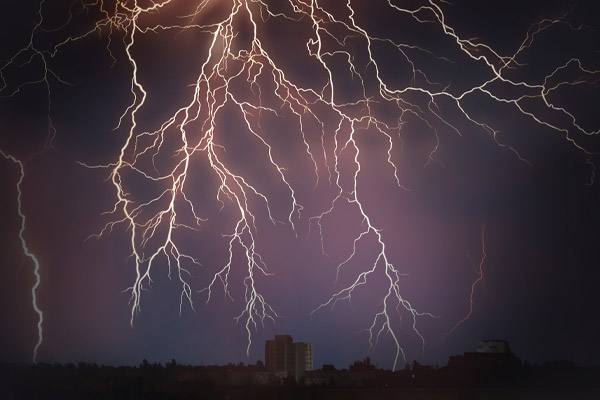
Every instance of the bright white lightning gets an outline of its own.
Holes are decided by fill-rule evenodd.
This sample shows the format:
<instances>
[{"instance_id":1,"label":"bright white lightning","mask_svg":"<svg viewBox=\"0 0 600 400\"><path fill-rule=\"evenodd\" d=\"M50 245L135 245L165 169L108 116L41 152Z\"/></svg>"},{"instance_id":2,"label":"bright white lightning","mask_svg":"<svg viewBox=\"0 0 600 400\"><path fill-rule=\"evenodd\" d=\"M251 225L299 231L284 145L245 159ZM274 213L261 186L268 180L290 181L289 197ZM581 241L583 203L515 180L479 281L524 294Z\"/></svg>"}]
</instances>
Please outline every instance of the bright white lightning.
<instances>
[{"instance_id":1,"label":"bright white lightning","mask_svg":"<svg viewBox=\"0 0 600 400\"><path fill-rule=\"evenodd\" d=\"M17 165L19 169L19 178L16 183L17 197L17 211L21 222L18 234L24 254L32 261L34 266L33 271L35 278L34 284L31 289L32 302L32 306L37 316L37 326L38 338L33 350L32 362L37 364L38 350L43 341L43 313L38 304L37 291L41 281L40 272L40 264L34 253L30 251L25 237L26 219L22 204L22 184L25 177L25 170L23 162L19 160L12 155L6 153L0 149L0 154L6 159L11 161Z\"/></svg>"},{"instance_id":2,"label":"bright white lightning","mask_svg":"<svg viewBox=\"0 0 600 400\"><path fill-rule=\"evenodd\" d=\"M590 153L571 136L573 132L594 136L598 131L586 130L570 111L551 102L548 95L563 85L589 84L600 72L584 66L581 60L573 58L537 82L509 79L506 72L520 66L519 57L543 31L559 24L573 30L581 29L564 22L565 15L555 20L545 19L533 25L515 53L506 57L479 40L462 38L447 21L442 8L444 1L425 0L412 9L387 0L388 12L409 17L418 23L431 24L467 58L484 65L491 78L458 93L430 81L410 52L428 54L443 62L451 61L418 46L371 34L359 23L353 1L338 2L334 8L319 0L286 0L286 11L275 11L271 2L261 0L199 1L193 12L180 18L181 24L163 24L152 21L175 6L187 3L181 0L99 2L82 3L84 10L97 10L102 17L88 30L60 41L46 51L36 50L32 35L28 48L44 60L45 75L39 82L54 74L45 61L59 55L60 50L96 33L108 35L107 49L114 62L118 61L111 49L120 44L112 38L120 33L126 60L131 69L130 94L132 100L121 115L117 128L127 130L127 137L113 163L88 168L106 168L117 198L109 214L115 217L97 235L110 233L117 224L127 228L129 245L135 265L135 279L131 287L131 325L140 309L142 293L152 282L152 267L164 260L181 286L180 312L185 302L194 308L190 268L200 265L196 259L182 251L174 232L181 230L197 230L203 221L185 188L192 172L191 161L203 157L219 183L214 198L236 215L236 221L224 235L229 238L227 259L202 290L208 303L219 285L229 298L229 279L236 250L243 254L245 267L245 305L235 320L244 320L248 338L248 353L252 340L252 331L267 320L274 320L278 315L257 288L256 275L270 275L258 250L255 199L273 224L280 222L272 210L269 197L231 166L223 155L217 118L227 106L236 110L243 121L245 133L267 153L265 160L287 192L285 222L295 231L303 209L287 171L261 127L261 115L287 116L298 122L296 132L304 145L303 150L311 160L316 189L324 167L335 194L323 211L308 219L318 227L324 254L323 226L327 217L345 201L352 206L364 229L353 239L352 253L337 267L336 275L356 256L358 243L369 238L377 242L378 254L351 283L317 307L314 312L348 299L376 273L385 275L388 285L369 330L371 344L375 345L383 332L391 336L397 348L393 367L404 352L390 315L393 307L409 314L412 328L424 345L426 341L417 328L417 317L432 314L419 311L402 295L399 284L403 274L389 259L388 240L364 207L364 193L360 186L363 167L360 158L366 152L357 140L358 135L368 131L383 137L388 145L383 155L391 168L398 188L405 190L393 158L395 138L400 136L403 123L411 117L421 122L436 136L425 166L435 161L440 142L438 131L440 125L460 135L460 130L444 117L439 104L441 100L449 101L474 128L488 133L498 145L509 149L526 162L516 149L499 141L497 129L478 119L468 107L466 99L475 92L497 103L511 106L525 118L564 135L569 143L588 157L593 179L595 172ZM199 32L210 37L210 43L201 55L203 62L191 86L194 94L154 131L141 131L140 116L147 102L149 90L142 82L139 71L145 67L135 56L136 41L144 35L156 35L170 30ZM290 23L310 22L305 54L319 65L325 78L315 86L305 87L293 81L261 41L262 24L271 18ZM398 88L386 80L374 51L376 42L393 46L409 67L412 78L410 85ZM343 59L348 73L362 88L362 97L346 103L339 94L334 61ZM128 173L162 187L160 194L150 199L137 199L124 178ZM524 104L530 99L539 99L545 111L554 112L571 122L567 129L541 114L528 110ZM379 101L394 104L399 116L395 125L376 117L372 106ZM174 164L166 168L155 164L156 158L165 152L166 142L177 139L177 149L172 152ZM228 10L220 21L201 24L204 13L213 4ZM590 79L554 82L556 75L571 66ZM308 141L306 126L309 121L321 127L320 145ZM516 97L507 97L492 90L494 83L501 83L522 94ZM350 45L351 41L362 45L368 62L361 64ZM320 110L326 110L336 122L334 129L328 129ZM350 171L340 166L342 155L354 154ZM241 26L252 27L245 32L251 39L240 45ZM244 84L253 95L251 100L238 94ZM41 32L43 0L40 5L40 20L33 32ZM183 220L185 214L194 216L192 225ZM334 143L333 151L326 149L326 138ZM420 96L426 99L423 103L410 100ZM20 51L1 70L14 63ZM267 94L266 83L275 89ZM369 90L374 82L377 91Z\"/></svg>"}]
</instances>

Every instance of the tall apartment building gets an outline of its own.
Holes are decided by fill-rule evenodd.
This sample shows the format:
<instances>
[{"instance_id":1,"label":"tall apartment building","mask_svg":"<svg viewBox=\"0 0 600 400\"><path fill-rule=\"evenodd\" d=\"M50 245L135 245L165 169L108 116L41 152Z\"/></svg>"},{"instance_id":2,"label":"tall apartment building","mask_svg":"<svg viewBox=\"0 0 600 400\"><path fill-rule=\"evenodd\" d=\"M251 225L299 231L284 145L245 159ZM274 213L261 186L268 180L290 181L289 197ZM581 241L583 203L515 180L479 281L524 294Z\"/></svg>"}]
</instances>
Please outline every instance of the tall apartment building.
<instances>
[{"instance_id":1,"label":"tall apartment building","mask_svg":"<svg viewBox=\"0 0 600 400\"><path fill-rule=\"evenodd\" d=\"M310 343L298 342L300 343L294 343L296 355L295 376L296 381L303 377L305 371L313 371L313 355L312 344Z\"/></svg>"},{"instance_id":2,"label":"tall apartment building","mask_svg":"<svg viewBox=\"0 0 600 400\"><path fill-rule=\"evenodd\" d=\"M313 370L313 353L312 344L302 342L294 343L290 335L276 335L274 340L267 340L265 346L265 364L268 371L281 378L293 378L297 381L304 376L304 372Z\"/></svg>"}]
</instances>

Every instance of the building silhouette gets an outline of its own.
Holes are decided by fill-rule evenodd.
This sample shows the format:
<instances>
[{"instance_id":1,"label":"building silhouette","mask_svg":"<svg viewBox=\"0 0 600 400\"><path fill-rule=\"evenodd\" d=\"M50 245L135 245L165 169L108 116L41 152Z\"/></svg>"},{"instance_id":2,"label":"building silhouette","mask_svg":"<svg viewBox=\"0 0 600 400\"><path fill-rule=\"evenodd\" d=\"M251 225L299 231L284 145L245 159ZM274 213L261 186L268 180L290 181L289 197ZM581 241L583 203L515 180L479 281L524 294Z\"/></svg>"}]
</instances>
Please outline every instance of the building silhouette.
<instances>
[{"instance_id":1,"label":"building silhouette","mask_svg":"<svg viewBox=\"0 0 600 400\"><path fill-rule=\"evenodd\" d=\"M521 360L511 351L509 343L503 340L492 339L490 340L484 340L477 342L475 351L468 352L450 357L447 365L448 369L455 371L461 371L467 375L472 377L476 376L475 371L481 376L486 374L500 376L507 375L507 373L517 371L521 365Z\"/></svg>"},{"instance_id":2,"label":"building silhouette","mask_svg":"<svg viewBox=\"0 0 600 400\"><path fill-rule=\"evenodd\" d=\"M509 344L507 341L495 339L489 340L482 340L477 343L476 352L481 353L493 353L510 354L511 352Z\"/></svg>"},{"instance_id":3,"label":"building silhouette","mask_svg":"<svg viewBox=\"0 0 600 400\"><path fill-rule=\"evenodd\" d=\"M265 346L265 364L268 371L277 377L283 379L292 378L298 382L304 375L306 371L313 371L313 353L312 344L303 342L294 343L291 335L276 335L274 340L267 340Z\"/></svg>"}]
</instances>

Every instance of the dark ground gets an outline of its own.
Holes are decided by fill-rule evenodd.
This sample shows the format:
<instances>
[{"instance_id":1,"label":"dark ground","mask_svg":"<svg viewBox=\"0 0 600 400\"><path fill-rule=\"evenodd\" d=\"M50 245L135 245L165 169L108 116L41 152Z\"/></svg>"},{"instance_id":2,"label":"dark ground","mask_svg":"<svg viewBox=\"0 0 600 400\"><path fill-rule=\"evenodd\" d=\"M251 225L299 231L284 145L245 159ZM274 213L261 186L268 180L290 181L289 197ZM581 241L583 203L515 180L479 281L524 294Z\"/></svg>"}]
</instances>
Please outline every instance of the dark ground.
<instances>
[{"instance_id":1,"label":"dark ground","mask_svg":"<svg viewBox=\"0 0 600 400\"><path fill-rule=\"evenodd\" d=\"M0 365L0 399L65 399L160 399L243 400L250 399L281 400L286 399L309 400L390 400L394 399L411 400L519 400L558 399L591 400L600 398L600 368L580 368L570 365L523 366L510 372L497 370L491 371L457 371L444 367L420 373L421 379L414 379L414 371L406 370L394 372L381 370L372 371L368 380L361 379L361 372L344 370L337 372L341 375L352 378L342 388L332 380L326 385L308 386L290 381L281 382L272 379L267 383L259 384L250 381L257 376L268 376L267 372L259 367L238 365L203 367L182 366L175 363L164 365L145 363L137 367L109 367L83 363L78 364L25 366L21 365Z\"/></svg>"}]
</instances>

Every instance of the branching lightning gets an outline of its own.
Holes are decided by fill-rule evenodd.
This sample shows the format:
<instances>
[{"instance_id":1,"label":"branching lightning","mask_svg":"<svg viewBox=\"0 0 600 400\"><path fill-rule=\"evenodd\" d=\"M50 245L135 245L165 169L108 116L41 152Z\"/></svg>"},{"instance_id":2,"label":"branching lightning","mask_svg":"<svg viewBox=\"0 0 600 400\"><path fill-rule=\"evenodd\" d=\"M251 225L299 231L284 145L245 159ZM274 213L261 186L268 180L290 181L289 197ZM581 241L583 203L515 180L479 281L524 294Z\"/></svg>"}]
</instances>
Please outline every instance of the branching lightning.
<instances>
[{"instance_id":1,"label":"branching lightning","mask_svg":"<svg viewBox=\"0 0 600 400\"><path fill-rule=\"evenodd\" d=\"M274 321L279 315L260 291L255 277L271 275L257 247L257 214L266 213L271 224L286 223L295 233L304 211L287 164L263 127L264 115L296 121L296 128L285 135L297 135L313 167L307 174L315 179L315 188L325 180L334 193L320 213L308 217L310 225L317 226L323 252L327 252L322 227L343 202L351 206L364 229L353 239L352 251L337 267L338 278L345 265L357 258L358 244L369 239L377 242L378 253L350 283L314 309L313 313L349 299L377 273L386 277L387 289L381 295L381 307L372 320L369 330L370 345L375 345L384 332L392 337L396 351L394 366L405 354L397 328L391 320L394 313L407 315L415 335L425 344L425 339L418 328L418 317L433 315L419 310L403 295L400 284L404 275L391 259L388 249L392 244L366 209L361 179L367 150L362 147L359 136L375 135L388 143L383 154L399 190L409 190L399 177L397 160L403 126L408 120L420 121L434 138L425 166L436 162L442 130L462 135L462 129L447 116L457 112L473 130L486 132L498 146L506 148L527 163L516 148L499 140L499 130L470 111L467 99L477 93L498 104L510 106L525 119L562 134L567 142L588 157L592 183L596 173L590 152L574 138L573 134L596 135L598 130L586 129L568 109L552 102L550 94L565 85L595 85L600 73L574 57L538 81L521 80L508 73L522 66L521 56L540 34L560 24L572 30L582 29L565 21L567 14L555 19L543 19L532 26L516 52L505 56L476 39L465 39L447 21L443 9L445 1L424 0L412 8L390 0L381 2L387 13L409 18L415 23L430 26L445 40L451 42L459 54L485 67L489 78L464 90L449 90L450 83L437 83L428 77L417 56L424 54L444 64L454 61L414 44L370 33L358 17L355 1L330 3L322 0L288 0L278 4L264 0L198 0L193 11L178 15L180 24L156 22L162 14L176 13L186 2L180 0L144 1L138 0L116 1L79 1L80 14L71 10L65 26L79 15L93 11L100 16L86 31L65 37L45 50L34 46L34 38L43 28L44 1L40 2L39 19L28 46L14 56L0 74L28 49L45 61L43 78L26 83L47 82L49 75L64 83L48 64L64 49L96 34L108 39L106 48L114 62L121 62L115 49L121 45L131 72L129 91L131 102L123 111L115 130L126 131L126 138L114 160L104 165L81 164L89 168L105 169L117 199L108 213L112 218L95 236L101 237L120 225L126 230L132 259L135 263L135 278L131 286L131 325L141 308L142 291L152 285L153 266L166 263L180 286L180 313L185 304L194 309L194 293L204 293L208 303L218 288L230 298L229 279L238 250L244 257L244 305L236 320L245 322L249 353L253 331L267 320ZM144 66L134 53L141 37L170 31L192 31L209 37L195 81L189 84L194 93L154 131L143 130L140 120L150 89L139 76ZM204 287L197 291L191 287L192 268L201 267L199 260L182 250L176 232L198 230L206 220L186 189L194 172L191 163L197 158L205 160L218 184L213 195L223 208L235 215L235 222L223 233L228 239L228 253L223 264ZM264 160L288 193L283 218L272 207L273 200L226 158L222 131L217 120L228 109L233 109L244 123L243 130L267 155ZM281 65L281 56L272 53L265 41L265 25L272 20L304 27L306 60L319 66L321 73L309 84L300 82ZM403 86L390 80L375 49L378 44L392 47L406 66L411 82ZM35 295L39 279L37 258L28 251L23 235L25 220L20 204L23 164L3 153L22 168L18 185L22 227L20 233L25 254L34 261L37 281L32 290L40 334L35 353L41 342L42 313L37 307ZM129 175L160 188L157 196L146 198L127 183ZM472 315L474 288L483 277L485 254L484 232L482 228L483 255L478 269L479 278L472 284L470 312L449 333ZM348 95L338 77L342 72L360 87L358 95ZM205 13L214 5L225 11L219 21L202 23ZM565 69L575 69L580 77L573 80L559 79ZM395 115L382 117L378 104L392 105ZM320 141L314 141L307 125L321 126ZM511 88L511 97L493 89L497 83ZM544 112L528 107L533 100ZM156 161L167 154L170 163Z\"/></svg>"}]
</instances>

